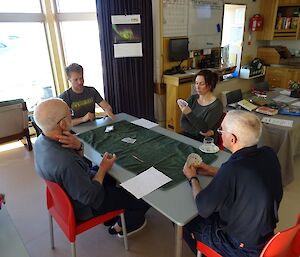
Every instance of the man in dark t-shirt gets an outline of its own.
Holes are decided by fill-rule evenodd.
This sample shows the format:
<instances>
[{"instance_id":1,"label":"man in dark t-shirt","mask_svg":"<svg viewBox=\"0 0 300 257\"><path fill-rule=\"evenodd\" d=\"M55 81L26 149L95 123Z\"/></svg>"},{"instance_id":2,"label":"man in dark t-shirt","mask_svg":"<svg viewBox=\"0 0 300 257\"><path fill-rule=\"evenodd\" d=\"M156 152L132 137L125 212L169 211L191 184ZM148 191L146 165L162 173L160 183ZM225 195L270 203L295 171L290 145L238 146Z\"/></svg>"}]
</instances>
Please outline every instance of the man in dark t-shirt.
<instances>
[{"instance_id":1,"label":"man in dark t-shirt","mask_svg":"<svg viewBox=\"0 0 300 257\"><path fill-rule=\"evenodd\" d=\"M110 118L115 119L111 106L104 100L96 89L91 87L84 86L83 67L77 63L73 63L65 68L66 72L69 81L72 87L62 93L59 97L65 101L68 105L72 111L72 125L74 126L84 122L91 121L95 119L95 104L98 104L105 112Z\"/></svg>"},{"instance_id":2,"label":"man in dark t-shirt","mask_svg":"<svg viewBox=\"0 0 300 257\"><path fill-rule=\"evenodd\" d=\"M258 257L265 244L273 236L278 218L278 208L283 195L280 164L274 151L268 147L257 147L262 127L261 123L257 116L249 112L243 111L229 111L225 117L220 128L217 130L222 136L224 146L232 152L231 158L218 168L203 163L196 167L185 165L183 171L191 185L199 216L185 226L184 237L192 250L196 253L196 240L201 241L225 257L245 256L252 257ZM215 176L206 188L201 188L197 174Z\"/></svg>"}]
</instances>

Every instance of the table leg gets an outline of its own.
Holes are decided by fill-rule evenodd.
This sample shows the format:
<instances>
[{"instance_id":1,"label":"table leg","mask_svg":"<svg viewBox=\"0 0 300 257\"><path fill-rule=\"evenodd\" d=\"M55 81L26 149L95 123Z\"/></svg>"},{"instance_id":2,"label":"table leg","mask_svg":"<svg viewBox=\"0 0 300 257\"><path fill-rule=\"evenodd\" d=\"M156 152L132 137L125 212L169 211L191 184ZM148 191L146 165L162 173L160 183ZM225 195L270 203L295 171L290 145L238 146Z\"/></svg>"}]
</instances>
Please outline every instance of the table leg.
<instances>
[{"instance_id":1,"label":"table leg","mask_svg":"<svg viewBox=\"0 0 300 257\"><path fill-rule=\"evenodd\" d=\"M182 257L182 247L183 231L183 226L177 225L175 225L175 257Z\"/></svg>"}]
</instances>

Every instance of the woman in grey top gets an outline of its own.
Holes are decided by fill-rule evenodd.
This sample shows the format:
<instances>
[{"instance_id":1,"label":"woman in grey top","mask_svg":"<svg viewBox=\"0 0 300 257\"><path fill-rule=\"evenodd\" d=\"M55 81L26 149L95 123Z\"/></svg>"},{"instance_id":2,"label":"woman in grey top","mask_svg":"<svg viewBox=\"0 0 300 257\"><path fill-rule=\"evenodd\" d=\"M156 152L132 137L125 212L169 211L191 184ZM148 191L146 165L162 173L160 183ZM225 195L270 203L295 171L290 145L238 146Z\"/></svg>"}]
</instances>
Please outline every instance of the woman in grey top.
<instances>
[{"instance_id":1,"label":"woman in grey top","mask_svg":"<svg viewBox=\"0 0 300 257\"><path fill-rule=\"evenodd\" d=\"M223 110L223 106L220 100L214 96L213 91L215 88L218 81L218 75L210 70L202 70L196 75L195 82L195 89L197 94L190 96L187 100L187 105L182 101L178 101L178 105L182 112L181 121L181 126L184 131L183 134L194 139L202 141L204 137L208 136L217 139L217 135L216 131L219 123L222 116Z\"/></svg>"}]
</instances>

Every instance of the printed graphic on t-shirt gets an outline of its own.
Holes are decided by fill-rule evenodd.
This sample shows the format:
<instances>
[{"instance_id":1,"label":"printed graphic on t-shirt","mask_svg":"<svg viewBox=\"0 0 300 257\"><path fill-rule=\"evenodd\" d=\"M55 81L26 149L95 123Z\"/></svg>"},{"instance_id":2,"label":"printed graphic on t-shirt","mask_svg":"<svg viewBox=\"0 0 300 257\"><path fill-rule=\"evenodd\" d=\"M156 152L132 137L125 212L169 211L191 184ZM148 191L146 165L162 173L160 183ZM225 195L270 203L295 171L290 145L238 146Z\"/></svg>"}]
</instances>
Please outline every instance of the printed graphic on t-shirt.
<instances>
[{"instance_id":1,"label":"printed graphic on t-shirt","mask_svg":"<svg viewBox=\"0 0 300 257\"><path fill-rule=\"evenodd\" d=\"M87 106L95 104L94 103L94 101L92 97L88 98L83 100L77 101L72 102L71 107L71 109L75 111Z\"/></svg>"}]
</instances>

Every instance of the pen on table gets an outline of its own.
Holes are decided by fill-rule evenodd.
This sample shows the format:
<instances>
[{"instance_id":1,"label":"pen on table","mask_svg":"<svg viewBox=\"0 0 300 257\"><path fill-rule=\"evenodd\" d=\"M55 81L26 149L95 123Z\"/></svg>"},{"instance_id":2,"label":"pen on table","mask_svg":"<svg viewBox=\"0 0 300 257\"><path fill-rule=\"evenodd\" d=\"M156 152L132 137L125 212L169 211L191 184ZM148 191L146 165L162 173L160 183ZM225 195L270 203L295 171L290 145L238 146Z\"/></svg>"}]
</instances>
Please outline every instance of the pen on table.
<instances>
[{"instance_id":1,"label":"pen on table","mask_svg":"<svg viewBox=\"0 0 300 257\"><path fill-rule=\"evenodd\" d=\"M132 157L141 162L145 162L144 161L137 157L138 156L132 155Z\"/></svg>"}]
</instances>

